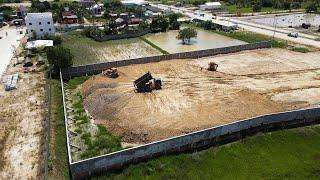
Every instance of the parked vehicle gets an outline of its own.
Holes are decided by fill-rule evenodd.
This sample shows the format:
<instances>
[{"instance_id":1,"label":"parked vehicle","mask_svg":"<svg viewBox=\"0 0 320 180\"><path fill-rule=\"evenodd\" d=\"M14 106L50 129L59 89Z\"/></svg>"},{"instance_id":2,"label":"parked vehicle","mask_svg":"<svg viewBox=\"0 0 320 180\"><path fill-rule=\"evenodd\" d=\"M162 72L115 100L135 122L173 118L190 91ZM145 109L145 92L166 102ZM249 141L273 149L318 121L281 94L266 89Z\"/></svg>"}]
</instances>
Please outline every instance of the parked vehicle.
<instances>
[{"instance_id":1,"label":"parked vehicle","mask_svg":"<svg viewBox=\"0 0 320 180\"><path fill-rule=\"evenodd\" d=\"M298 38L298 33L296 32L291 32L287 35L290 37Z\"/></svg>"}]
</instances>

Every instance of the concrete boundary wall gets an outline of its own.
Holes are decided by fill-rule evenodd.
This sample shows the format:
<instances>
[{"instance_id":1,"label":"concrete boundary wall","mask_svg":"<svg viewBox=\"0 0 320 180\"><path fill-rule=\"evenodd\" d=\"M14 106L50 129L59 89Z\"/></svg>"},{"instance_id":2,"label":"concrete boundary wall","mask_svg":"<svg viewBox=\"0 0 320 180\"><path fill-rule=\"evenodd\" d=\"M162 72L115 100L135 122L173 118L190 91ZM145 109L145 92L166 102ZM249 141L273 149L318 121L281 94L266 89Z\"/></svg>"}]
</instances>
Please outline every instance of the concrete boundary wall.
<instances>
[{"instance_id":1,"label":"concrete boundary wall","mask_svg":"<svg viewBox=\"0 0 320 180\"><path fill-rule=\"evenodd\" d=\"M94 174L105 172L109 170L120 168L128 164L138 162L162 155L170 154L179 152L188 151L211 146L240 139L243 136L253 134L257 132L273 130L279 128L297 127L303 125L317 123L320 121L320 107L315 108L305 109L284 112L264 115L251 118L223 125L175 137L124 150L96 157L76 162L72 162L70 165L71 174L73 179L82 179Z\"/></svg>"},{"instance_id":2,"label":"concrete boundary wall","mask_svg":"<svg viewBox=\"0 0 320 180\"><path fill-rule=\"evenodd\" d=\"M60 79L61 89L63 105L64 115L65 128L66 134L66 140L67 150L68 158L69 166L72 162L72 158L70 152L71 154L70 145L69 134L68 127L68 123L67 112L65 100L64 85L62 73L60 71Z\"/></svg>"},{"instance_id":3,"label":"concrete boundary wall","mask_svg":"<svg viewBox=\"0 0 320 180\"><path fill-rule=\"evenodd\" d=\"M227 47L221 48L211 49L196 51L187 52L164 55L155 56L140 58L124 60L102 63L85 65L81 66L71 67L64 69L62 69L62 74L64 78L69 79L73 77L89 75L98 74L105 70L109 68L125 66L135 64L143 64L147 63L164 61L169 60L176 59L197 58L217 55L222 54L233 53L245 50L250 50L264 48L270 48L272 44L270 41L265 41L261 42Z\"/></svg>"}]
</instances>

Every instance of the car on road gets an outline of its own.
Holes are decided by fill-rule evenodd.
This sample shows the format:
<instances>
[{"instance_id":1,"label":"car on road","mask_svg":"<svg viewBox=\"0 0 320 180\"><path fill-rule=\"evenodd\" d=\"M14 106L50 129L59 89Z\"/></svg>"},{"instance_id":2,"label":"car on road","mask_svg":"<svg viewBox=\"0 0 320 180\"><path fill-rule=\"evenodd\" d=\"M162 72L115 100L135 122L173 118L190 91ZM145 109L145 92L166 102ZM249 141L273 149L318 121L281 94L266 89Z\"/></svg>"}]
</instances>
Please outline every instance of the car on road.
<instances>
[{"instance_id":1,"label":"car on road","mask_svg":"<svg viewBox=\"0 0 320 180\"><path fill-rule=\"evenodd\" d=\"M290 37L298 38L298 33L296 32L291 32L287 35Z\"/></svg>"}]
</instances>

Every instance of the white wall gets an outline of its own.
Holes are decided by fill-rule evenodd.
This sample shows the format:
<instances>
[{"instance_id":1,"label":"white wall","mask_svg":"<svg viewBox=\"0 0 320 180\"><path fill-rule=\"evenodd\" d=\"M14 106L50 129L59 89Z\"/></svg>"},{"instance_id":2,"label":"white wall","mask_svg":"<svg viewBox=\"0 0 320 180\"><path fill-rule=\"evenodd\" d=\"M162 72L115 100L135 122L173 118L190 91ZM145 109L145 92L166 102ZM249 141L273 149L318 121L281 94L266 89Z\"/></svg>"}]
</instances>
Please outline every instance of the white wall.
<instances>
[{"instance_id":1,"label":"white wall","mask_svg":"<svg viewBox=\"0 0 320 180\"><path fill-rule=\"evenodd\" d=\"M28 13L25 19L25 21L27 29L28 36L30 37L32 36L32 32L35 31L37 35L38 38L43 36L46 32L47 33L52 36L55 35L55 29L53 20L52 15L52 13Z\"/></svg>"}]
</instances>

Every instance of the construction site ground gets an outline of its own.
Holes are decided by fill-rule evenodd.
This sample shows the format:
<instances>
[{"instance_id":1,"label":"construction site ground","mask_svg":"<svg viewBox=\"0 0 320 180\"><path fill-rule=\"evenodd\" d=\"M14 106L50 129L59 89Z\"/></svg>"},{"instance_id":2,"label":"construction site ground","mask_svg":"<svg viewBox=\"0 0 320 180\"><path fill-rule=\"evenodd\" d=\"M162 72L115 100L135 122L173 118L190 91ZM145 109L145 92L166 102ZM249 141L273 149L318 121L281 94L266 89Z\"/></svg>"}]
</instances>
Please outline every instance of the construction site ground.
<instances>
[{"instance_id":1,"label":"construction site ground","mask_svg":"<svg viewBox=\"0 0 320 180\"><path fill-rule=\"evenodd\" d=\"M40 165L43 159L42 152L44 145L43 134L44 136L43 127L47 108L45 104L46 95L45 90L45 80L43 66L40 68L31 68L27 70L23 69L22 64L13 65L17 62L15 58L11 60L7 70L4 72L1 83L6 82L7 75L11 74L18 73L19 77L17 85L17 89L10 91L5 91L3 83L0 88L0 169L0 179L39 179L43 178L43 172ZM19 61L23 61L23 57L19 57Z\"/></svg>"},{"instance_id":2,"label":"construction site ground","mask_svg":"<svg viewBox=\"0 0 320 180\"><path fill-rule=\"evenodd\" d=\"M118 68L119 78L113 79L99 75L93 76L82 84L82 92L84 99L84 106L86 110L96 123L105 124L109 131L121 137L123 142L133 145L142 144L215 126L258 115L320 105L320 69L319 58L320 52L300 53L282 49L261 49L198 59L180 60L174 60L148 64L134 65ZM135 93L133 85L133 81L142 75L149 70L153 76L161 78L163 85L161 90L156 90L149 93ZM219 66L217 72L206 71L209 62L216 62Z\"/></svg>"}]
</instances>

